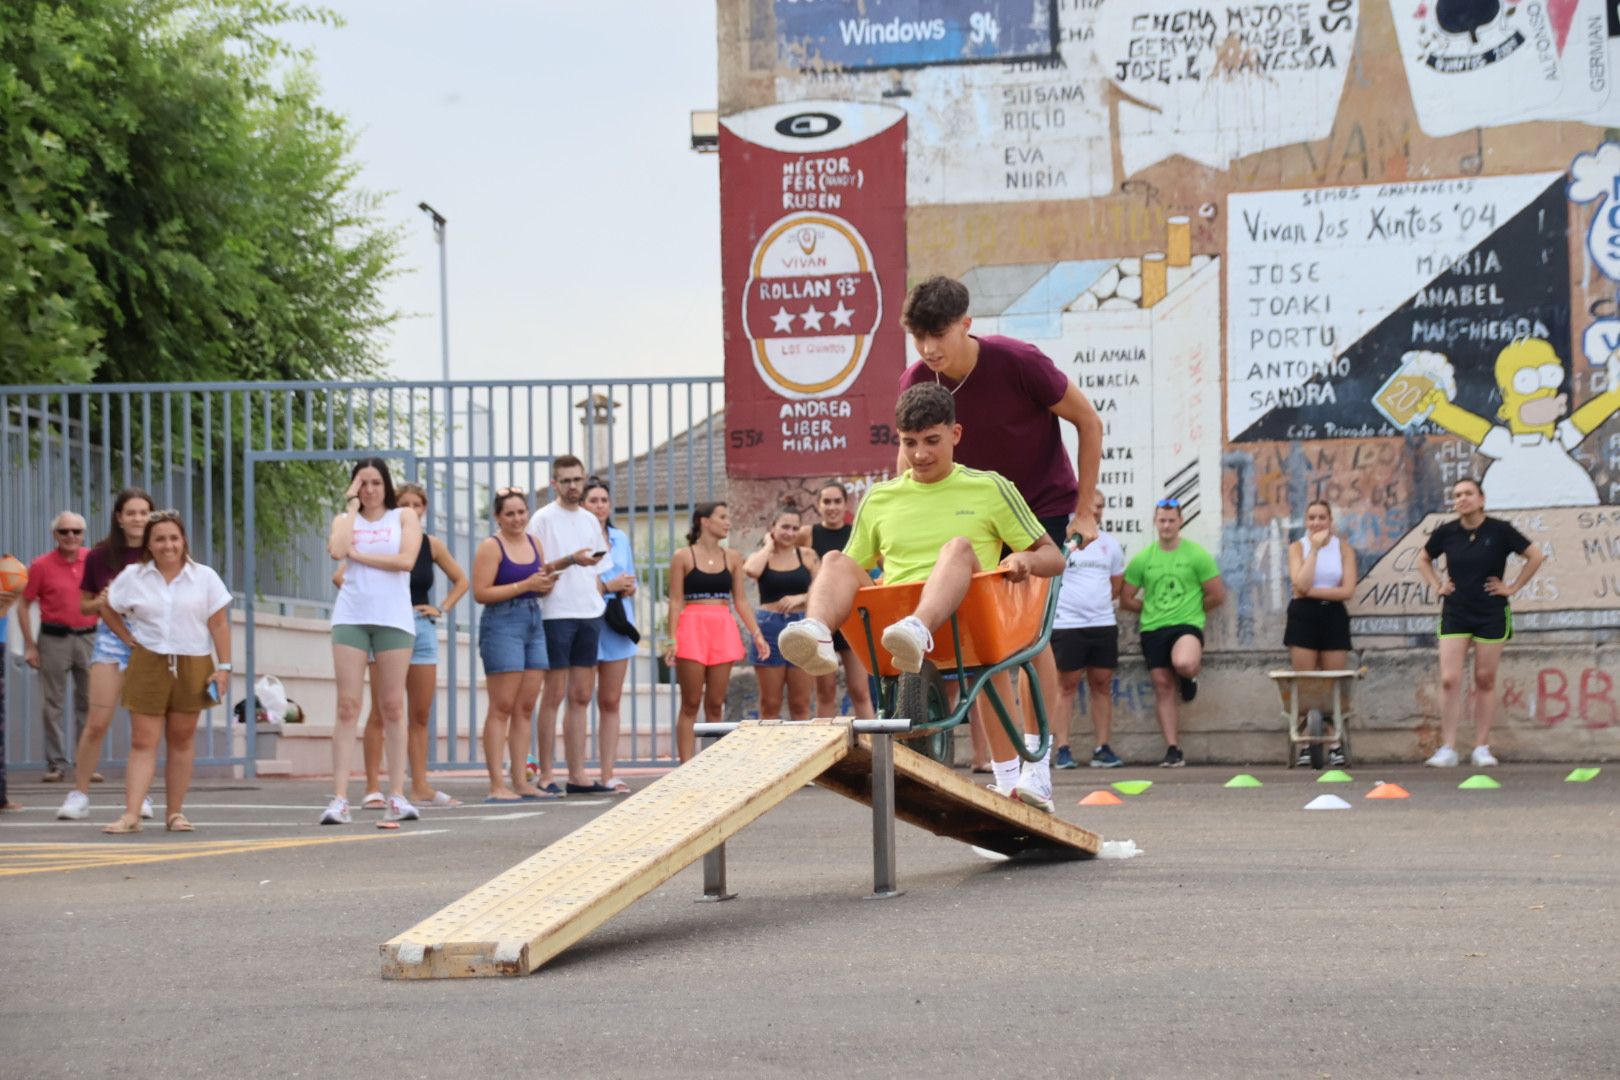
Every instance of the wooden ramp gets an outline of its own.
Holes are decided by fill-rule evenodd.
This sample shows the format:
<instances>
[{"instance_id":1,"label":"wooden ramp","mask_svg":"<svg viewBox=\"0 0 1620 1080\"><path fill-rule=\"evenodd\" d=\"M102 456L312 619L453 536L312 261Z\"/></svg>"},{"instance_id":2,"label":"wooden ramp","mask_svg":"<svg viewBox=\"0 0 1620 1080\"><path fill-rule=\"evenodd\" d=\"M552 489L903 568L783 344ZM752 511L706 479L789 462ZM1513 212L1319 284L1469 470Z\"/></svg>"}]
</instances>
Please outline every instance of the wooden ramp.
<instances>
[{"instance_id":1,"label":"wooden ramp","mask_svg":"<svg viewBox=\"0 0 1620 1080\"><path fill-rule=\"evenodd\" d=\"M854 736L846 720L820 720L807 724L747 723L674 771L572 833L381 946L383 977L402 979L528 974L717 846L814 779L830 789L869 804L871 796L870 736ZM1096 855L1102 840L1093 834L994 794L918 754L895 745L896 817L931 831L1011 855L1084 858Z\"/></svg>"},{"instance_id":2,"label":"wooden ramp","mask_svg":"<svg viewBox=\"0 0 1620 1080\"><path fill-rule=\"evenodd\" d=\"M978 783L896 742L893 748L895 783L895 818L930 832L1013 857L1044 859L1085 859L1097 856L1103 839L1098 835L991 791ZM818 778L818 784L870 806L872 798L871 736L859 735L855 747Z\"/></svg>"}]
</instances>

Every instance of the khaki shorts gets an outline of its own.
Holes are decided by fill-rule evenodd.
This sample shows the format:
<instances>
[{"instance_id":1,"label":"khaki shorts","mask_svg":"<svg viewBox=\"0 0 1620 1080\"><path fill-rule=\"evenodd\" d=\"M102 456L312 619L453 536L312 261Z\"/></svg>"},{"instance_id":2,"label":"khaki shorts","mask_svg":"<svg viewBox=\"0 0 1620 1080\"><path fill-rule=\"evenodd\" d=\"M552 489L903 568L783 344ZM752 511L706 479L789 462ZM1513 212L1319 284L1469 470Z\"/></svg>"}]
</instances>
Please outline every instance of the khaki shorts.
<instances>
[{"instance_id":1,"label":"khaki shorts","mask_svg":"<svg viewBox=\"0 0 1620 1080\"><path fill-rule=\"evenodd\" d=\"M154 653L137 644L133 648L123 687L123 704L133 714L161 716L171 712L189 713L201 711L217 704L207 694L207 684L215 669L211 656L167 656Z\"/></svg>"}]
</instances>

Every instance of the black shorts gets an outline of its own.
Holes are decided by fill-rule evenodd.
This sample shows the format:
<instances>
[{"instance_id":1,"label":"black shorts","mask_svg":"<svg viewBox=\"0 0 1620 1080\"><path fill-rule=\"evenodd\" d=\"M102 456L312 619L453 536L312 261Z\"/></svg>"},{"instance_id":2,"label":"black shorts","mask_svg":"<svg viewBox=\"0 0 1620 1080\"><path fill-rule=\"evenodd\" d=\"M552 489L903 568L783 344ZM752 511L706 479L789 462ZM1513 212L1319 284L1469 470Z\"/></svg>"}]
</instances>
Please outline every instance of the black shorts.
<instances>
[{"instance_id":1,"label":"black shorts","mask_svg":"<svg viewBox=\"0 0 1620 1080\"><path fill-rule=\"evenodd\" d=\"M1177 624L1143 632L1141 636L1141 647L1148 669L1172 668L1172 650L1178 639L1186 635L1193 635L1201 644L1204 640L1202 630L1189 624Z\"/></svg>"},{"instance_id":2,"label":"black shorts","mask_svg":"<svg viewBox=\"0 0 1620 1080\"><path fill-rule=\"evenodd\" d=\"M1284 640L1285 646L1320 651L1348 651L1352 648L1349 617L1345 603L1338 601L1328 601L1305 598L1294 598L1288 606Z\"/></svg>"},{"instance_id":3,"label":"black shorts","mask_svg":"<svg viewBox=\"0 0 1620 1080\"><path fill-rule=\"evenodd\" d=\"M1513 635L1511 609L1505 605L1498 611L1484 611L1460 609L1445 605L1442 609L1437 633L1440 638L1468 637L1480 642L1499 643L1508 641Z\"/></svg>"},{"instance_id":4,"label":"black shorts","mask_svg":"<svg viewBox=\"0 0 1620 1080\"><path fill-rule=\"evenodd\" d=\"M1067 672L1090 668L1117 669L1119 655L1117 626L1092 627L1055 629L1051 636L1051 645L1058 669Z\"/></svg>"},{"instance_id":5,"label":"black shorts","mask_svg":"<svg viewBox=\"0 0 1620 1080\"><path fill-rule=\"evenodd\" d=\"M832 642L835 652L839 653L852 652L854 648L840 630L835 630L833 634Z\"/></svg>"}]
</instances>

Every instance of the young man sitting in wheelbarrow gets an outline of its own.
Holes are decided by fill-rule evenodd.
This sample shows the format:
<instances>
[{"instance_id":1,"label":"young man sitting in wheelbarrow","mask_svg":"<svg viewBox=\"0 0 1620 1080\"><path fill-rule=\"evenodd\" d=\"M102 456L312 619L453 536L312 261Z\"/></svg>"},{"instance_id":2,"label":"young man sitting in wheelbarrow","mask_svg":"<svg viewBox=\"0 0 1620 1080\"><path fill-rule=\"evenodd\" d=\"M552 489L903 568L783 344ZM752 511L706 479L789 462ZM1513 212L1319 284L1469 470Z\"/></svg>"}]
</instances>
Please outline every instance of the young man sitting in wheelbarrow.
<instances>
[{"instance_id":1,"label":"young man sitting in wheelbarrow","mask_svg":"<svg viewBox=\"0 0 1620 1080\"><path fill-rule=\"evenodd\" d=\"M846 549L827 553L809 592L805 618L782 631L778 646L786 659L815 676L834 672L839 664L831 632L849 617L860 589L872 583L867 571L882 562L885 586L925 581L915 612L882 630L881 641L901 671L916 673L934 646L932 632L945 624L963 601L975 573L1000 566L1014 583L1030 576L1055 577L1064 572L1065 558L1013 485L998 473L971 469L954 462L954 449L961 436L952 393L936 383L923 383L902 392L895 408L905 473L871 488L861 504ZM1023 765L1000 725L989 725L997 790L1050 812L1052 807L1049 759ZM1037 734L1025 735L1030 750L1039 745ZM1026 718L1026 731L1038 732L1035 720ZM1013 553L1001 559L1004 547Z\"/></svg>"}]
</instances>

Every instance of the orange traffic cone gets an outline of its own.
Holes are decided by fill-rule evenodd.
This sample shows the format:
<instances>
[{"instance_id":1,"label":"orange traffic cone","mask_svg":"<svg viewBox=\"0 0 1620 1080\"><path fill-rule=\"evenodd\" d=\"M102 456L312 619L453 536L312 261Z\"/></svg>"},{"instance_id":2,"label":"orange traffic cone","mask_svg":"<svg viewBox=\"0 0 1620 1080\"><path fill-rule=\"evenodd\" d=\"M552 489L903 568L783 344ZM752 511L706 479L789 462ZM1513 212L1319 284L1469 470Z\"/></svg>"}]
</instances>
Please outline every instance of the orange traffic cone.
<instances>
[{"instance_id":1,"label":"orange traffic cone","mask_svg":"<svg viewBox=\"0 0 1620 1080\"><path fill-rule=\"evenodd\" d=\"M1398 784L1380 782L1364 796L1368 799L1403 799L1411 797L1409 792Z\"/></svg>"},{"instance_id":2,"label":"orange traffic cone","mask_svg":"<svg viewBox=\"0 0 1620 1080\"><path fill-rule=\"evenodd\" d=\"M1121 798L1107 790L1096 790L1079 800L1079 805L1089 806L1112 805L1118 805L1124 802Z\"/></svg>"}]
</instances>

